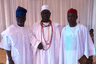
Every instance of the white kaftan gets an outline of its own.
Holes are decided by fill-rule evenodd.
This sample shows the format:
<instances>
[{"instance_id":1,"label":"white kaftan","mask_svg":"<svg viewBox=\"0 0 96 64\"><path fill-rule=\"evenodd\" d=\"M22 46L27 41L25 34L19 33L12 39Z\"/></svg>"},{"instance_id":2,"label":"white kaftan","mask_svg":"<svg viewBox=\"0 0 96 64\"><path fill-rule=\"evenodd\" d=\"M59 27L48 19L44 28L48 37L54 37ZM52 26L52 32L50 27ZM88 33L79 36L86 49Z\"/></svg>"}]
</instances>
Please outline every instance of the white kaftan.
<instances>
[{"instance_id":1,"label":"white kaftan","mask_svg":"<svg viewBox=\"0 0 96 64\"><path fill-rule=\"evenodd\" d=\"M40 22L39 24L38 22L34 24L32 28L33 37L32 35L31 40L32 38L31 42L33 47L33 54L34 58L33 56L34 60L33 58L33 64L58 64L59 62L59 52L60 38L60 31L59 27L60 27L58 23L56 23L52 22L53 28L53 34L52 41L50 45L50 48L49 49L45 51L46 50L40 50L37 48L39 43L41 42L41 38L42 38L42 42L44 49L45 49L49 46L45 44L43 36L41 36L41 27ZM52 27L50 25L49 27L44 27L43 30L44 28L44 33L45 41L46 39L49 44L49 42L51 37L52 29L51 31ZM46 22L45 24L47 24ZM47 33L49 32L49 34ZM49 28L49 31L48 30Z\"/></svg>"},{"instance_id":2,"label":"white kaftan","mask_svg":"<svg viewBox=\"0 0 96 64\"><path fill-rule=\"evenodd\" d=\"M1 34L3 38L0 44L0 48L4 48L3 49L11 51L11 55L13 60L15 64L32 64L32 52L30 44L29 34L29 30L24 27L20 27L16 25L11 25L11 26L6 29L6 30L1 33ZM10 64L8 62L5 64Z\"/></svg>"},{"instance_id":3,"label":"white kaftan","mask_svg":"<svg viewBox=\"0 0 96 64\"><path fill-rule=\"evenodd\" d=\"M93 43L89 34L85 26L81 25L82 24L78 24L74 27L70 27L69 25L65 26L62 30L61 37L60 52L59 64L79 64L78 60L81 56L86 55L88 59L88 56L94 55L95 53L95 49Z\"/></svg>"}]
</instances>

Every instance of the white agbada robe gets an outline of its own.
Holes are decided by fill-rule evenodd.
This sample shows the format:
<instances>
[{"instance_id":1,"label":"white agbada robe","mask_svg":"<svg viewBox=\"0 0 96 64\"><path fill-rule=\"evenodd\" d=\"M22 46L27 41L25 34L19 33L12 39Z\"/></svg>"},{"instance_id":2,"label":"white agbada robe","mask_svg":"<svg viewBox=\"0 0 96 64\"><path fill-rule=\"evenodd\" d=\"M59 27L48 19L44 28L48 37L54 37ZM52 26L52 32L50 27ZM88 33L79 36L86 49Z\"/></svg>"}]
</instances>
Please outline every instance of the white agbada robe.
<instances>
[{"instance_id":1,"label":"white agbada robe","mask_svg":"<svg viewBox=\"0 0 96 64\"><path fill-rule=\"evenodd\" d=\"M59 64L79 64L78 60L81 56L86 55L87 58L89 58L87 57L95 54L95 48L93 44L92 40L89 34L89 32L88 32L86 27L80 24L78 24L74 27L70 27L69 25L65 26L62 30L61 37L60 52Z\"/></svg>"},{"instance_id":2,"label":"white agbada robe","mask_svg":"<svg viewBox=\"0 0 96 64\"><path fill-rule=\"evenodd\" d=\"M33 64L58 64L59 62L59 52L60 38L60 30L59 29L60 27L58 23L53 23L52 21L53 29L53 35L51 44L49 49L45 51L46 50L40 50L37 48L39 44L41 41L41 27L40 22L39 24L38 22L34 24L32 28L33 32L32 30L33 34L34 35L30 38L33 39L31 41L33 49L33 54L34 58L33 56L34 60L33 58ZM49 27L44 27L44 36L46 41L48 38L48 31L49 33L49 38L48 43L49 43L51 36L52 30L51 32L51 27L47 28ZM45 49L49 46L45 44L43 36L42 37L42 42L44 49ZM46 22L45 24L47 24ZM49 32L48 30L49 28Z\"/></svg>"},{"instance_id":3,"label":"white agbada robe","mask_svg":"<svg viewBox=\"0 0 96 64\"><path fill-rule=\"evenodd\" d=\"M30 39L29 34L30 33L29 30L24 27L20 27L16 25L11 25L11 26L6 29L6 30L1 33L1 34L3 38L0 44L0 48L4 48L3 49L11 51L11 55L13 60L15 64L32 64L32 52L30 44L30 42L29 37ZM8 59L6 64L10 64L8 62Z\"/></svg>"}]
</instances>

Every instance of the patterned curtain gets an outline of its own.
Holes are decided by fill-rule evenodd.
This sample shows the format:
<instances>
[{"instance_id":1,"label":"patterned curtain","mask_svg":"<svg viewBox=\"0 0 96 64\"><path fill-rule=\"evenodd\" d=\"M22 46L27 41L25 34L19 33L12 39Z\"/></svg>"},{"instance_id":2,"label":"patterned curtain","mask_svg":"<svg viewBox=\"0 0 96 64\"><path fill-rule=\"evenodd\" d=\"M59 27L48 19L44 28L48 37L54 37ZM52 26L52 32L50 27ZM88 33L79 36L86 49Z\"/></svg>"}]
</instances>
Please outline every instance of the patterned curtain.
<instances>
[{"instance_id":1,"label":"patterned curtain","mask_svg":"<svg viewBox=\"0 0 96 64\"><path fill-rule=\"evenodd\" d=\"M41 6L45 4L48 5L49 5L51 13L51 17L50 19L55 22L58 22L61 26L65 27L64 26L68 24L67 19L67 12L70 8L74 8L78 10L78 16L77 23L81 23L87 27L89 31L92 28L94 28L93 15L94 0L0 0L0 33L10 26L12 24L16 24L16 8L19 6L26 8L28 12L27 13L25 27L30 28L33 24L34 23L38 21L40 22L41 18L40 11L41 13ZM0 39L1 41L1 36Z\"/></svg>"}]
</instances>

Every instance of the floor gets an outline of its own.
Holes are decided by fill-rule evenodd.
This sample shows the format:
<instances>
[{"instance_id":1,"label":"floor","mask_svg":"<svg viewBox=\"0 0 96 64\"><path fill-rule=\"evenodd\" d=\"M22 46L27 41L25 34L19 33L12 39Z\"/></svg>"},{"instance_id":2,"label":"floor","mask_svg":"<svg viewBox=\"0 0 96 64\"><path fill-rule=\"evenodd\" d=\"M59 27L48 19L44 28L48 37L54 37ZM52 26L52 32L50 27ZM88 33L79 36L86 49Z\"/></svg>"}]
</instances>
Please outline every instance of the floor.
<instances>
[{"instance_id":1,"label":"floor","mask_svg":"<svg viewBox=\"0 0 96 64\"><path fill-rule=\"evenodd\" d=\"M1 49L0 50L0 64L6 64L6 51Z\"/></svg>"},{"instance_id":2,"label":"floor","mask_svg":"<svg viewBox=\"0 0 96 64\"><path fill-rule=\"evenodd\" d=\"M96 56L94 56L93 59L93 64L96 64Z\"/></svg>"},{"instance_id":3,"label":"floor","mask_svg":"<svg viewBox=\"0 0 96 64\"><path fill-rule=\"evenodd\" d=\"M0 64L6 64L6 51L1 49L0 50ZM94 63L92 64L96 64L96 56L93 57L93 61Z\"/></svg>"}]
</instances>

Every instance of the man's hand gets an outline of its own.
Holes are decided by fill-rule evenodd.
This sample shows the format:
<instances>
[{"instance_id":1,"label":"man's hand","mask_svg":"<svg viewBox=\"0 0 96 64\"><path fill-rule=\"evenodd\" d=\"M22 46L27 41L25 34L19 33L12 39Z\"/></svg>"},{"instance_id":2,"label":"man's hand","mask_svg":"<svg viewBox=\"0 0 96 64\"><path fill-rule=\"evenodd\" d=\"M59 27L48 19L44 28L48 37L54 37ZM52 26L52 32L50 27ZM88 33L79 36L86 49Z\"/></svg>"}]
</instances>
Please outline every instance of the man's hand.
<instances>
[{"instance_id":1,"label":"man's hand","mask_svg":"<svg viewBox=\"0 0 96 64\"><path fill-rule=\"evenodd\" d=\"M93 56L89 56L89 58L87 60L87 64L93 64Z\"/></svg>"},{"instance_id":2,"label":"man's hand","mask_svg":"<svg viewBox=\"0 0 96 64\"><path fill-rule=\"evenodd\" d=\"M86 64L93 64L93 61L92 61L88 59Z\"/></svg>"},{"instance_id":3,"label":"man's hand","mask_svg":"<svg viewBox=\"0 0 96 64\"><path fill-rule=\"evenodd\" d=\"M13 62L11 55L11 51L6 50L6 53L8 57L9 64L14 64L14 60Z\"/></svg>"},{"instance_id":4,"label":"man's hand","mask_svg":"<svg viewBox=\"0 0 96 64\"><path fill-rule=\"evenodd\" d=\"M11 58L9 61L9 64L14 64L14 62Z\"/></svg>"},{"instance_id":5,"label":"man's hand","mask_svg":"<svg viewBox=\"0 0 96 64\"><path fill-rule=\"evenodd\" d=\"M43 49L43 46L41 42L38 46L38 49Z\"/></svg>"}]
</instances>

